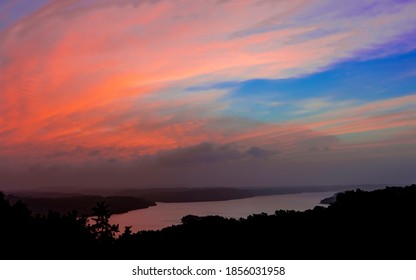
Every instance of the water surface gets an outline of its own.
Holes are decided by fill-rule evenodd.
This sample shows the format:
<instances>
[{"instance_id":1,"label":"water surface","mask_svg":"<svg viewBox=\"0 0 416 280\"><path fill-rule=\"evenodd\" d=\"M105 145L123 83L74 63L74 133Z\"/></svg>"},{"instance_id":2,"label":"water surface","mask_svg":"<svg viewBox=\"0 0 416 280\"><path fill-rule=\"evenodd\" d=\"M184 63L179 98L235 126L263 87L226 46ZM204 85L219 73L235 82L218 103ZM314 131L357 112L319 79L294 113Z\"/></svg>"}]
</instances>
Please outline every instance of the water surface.
<instances>
[{"instance_id":1,"label":"water surface","mask_svg":"<svg viewBox=\"0 0 416 280\"><path fill-rule=\"evenodd\" d=\"M235 218L246 217L252 214L264 213L273 214L277 209L288 210L297 210L302 211L307 209L311 209L319 204L320 200L326 197L332 196L335 192L318 192L314 193L288 194L282 195L260 196L250 198L222 201L198 202L176 203L157 203L157 205L146 209L141 209L135 210L122 214L112 215L111 222L120 225L120 230L123 231L125 226L132 226L133 233L139 230L157 230L171 225L180 224L181 218L190 214L199 216L218 215L229 218Z\"/></svg>"}]
</instances>

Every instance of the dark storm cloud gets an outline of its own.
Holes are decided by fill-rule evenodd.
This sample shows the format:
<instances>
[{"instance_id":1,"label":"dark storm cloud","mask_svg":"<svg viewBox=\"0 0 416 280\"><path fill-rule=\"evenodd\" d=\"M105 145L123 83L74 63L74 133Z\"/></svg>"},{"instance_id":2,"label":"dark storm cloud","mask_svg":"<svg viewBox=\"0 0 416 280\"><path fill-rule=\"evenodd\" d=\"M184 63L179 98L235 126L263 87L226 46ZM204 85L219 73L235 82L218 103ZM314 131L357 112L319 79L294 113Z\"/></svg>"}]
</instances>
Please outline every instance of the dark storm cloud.
<instances>
[{"instance_id":1,"label":"dark storm cloud","mask_svg":"<svg viewBox=\"0 0 416 280\"><path fill-rule=\"evenodd\" d=\"M259 147L253 146L245 153L256 159L266 159L278 154L278 151L274 150L269 150Z\"/></svg>"},{"instance_id":2,"label":"dark storm cloud","mask_svg":"<svg viewBox=\"0 0 416 280\"><path fill-rule=\"evenodd\" d=\"M338 138L334 136L326 135L328 136L322 136L308 139L301 141L298 145L299 148L303 150L316 151L329 151L333 145L334 145L340 142Z\"/></svg>"},{"instance_id":3,"label":"dark storm cloud","mask_svg":"<svg viewBox=\"0 0 416 280\"><path fill-rule=\"evenodd\" d=\"M257 159L261 158L263 159L268 158L276 154L276 151L273 151L257 147L252 147L247 150L240 151L236 146L231 144L221 145L216 145L212 143L205 142L194 146L173 150L166 152L160 152L156 157L159 164L169 166L184 166L204 164L223 163L227 162L240 161L248 159Z\"/></svg>"}]
</instances>

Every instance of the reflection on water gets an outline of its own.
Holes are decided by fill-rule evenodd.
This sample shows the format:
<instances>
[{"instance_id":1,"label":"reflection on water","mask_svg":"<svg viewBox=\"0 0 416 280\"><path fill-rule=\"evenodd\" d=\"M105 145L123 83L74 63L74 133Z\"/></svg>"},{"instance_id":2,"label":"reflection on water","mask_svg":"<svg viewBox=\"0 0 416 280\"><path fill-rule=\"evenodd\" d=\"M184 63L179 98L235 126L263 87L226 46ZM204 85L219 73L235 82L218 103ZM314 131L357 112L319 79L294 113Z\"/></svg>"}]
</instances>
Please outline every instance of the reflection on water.
<instances>
[{"instance_id":1,"label":"reflection on water","mask_svg":"<svg viewBox=\"0 0 416 280\"><path fill-rule=\"evenodd\" d=\"M312 208L319 204L320 200L326 197L332 196L335 192L320 192L318 193L309 193L281 195L261 196L243 199L223 201L182 203L159 203L155 206L145 209L134 210L127 213L112 215L111 222L120 225L120 230L123 231L125 226L133 226L133 232L140 230L154 230L161 229L170 225L179 224L182 217L190 214L199 216L216 215L231 218L235 218L246 217L252 214L264 212L272 215L277 209L288 210L297 210L301 211Z\"/></svg>"}]
</instances>

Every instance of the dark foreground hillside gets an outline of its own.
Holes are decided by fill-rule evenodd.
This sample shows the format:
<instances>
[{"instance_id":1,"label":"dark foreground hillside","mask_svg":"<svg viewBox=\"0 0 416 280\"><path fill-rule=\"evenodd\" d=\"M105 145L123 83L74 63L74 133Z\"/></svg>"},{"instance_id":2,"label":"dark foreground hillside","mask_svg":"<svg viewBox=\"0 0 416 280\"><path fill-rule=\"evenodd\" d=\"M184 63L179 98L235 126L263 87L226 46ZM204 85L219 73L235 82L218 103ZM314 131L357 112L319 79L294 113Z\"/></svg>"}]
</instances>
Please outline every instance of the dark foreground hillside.
<instances>
[{"instance_id":1,"label":"dark foreground hillside","mask_svg":"<svg viewBox=\"0 0 416 280\"><path fill-rule=\"evenodd\" d=\"M88 225L85 219L78 219L76 213L65 215L55 213L33 216L23 203L11 204L0 194L0 238L2 245L0 258L5 259L198 259L393 259L416 259L416 231L413 226L416 219L416 185L405 187L388 187L384 189L368 192L357 190L338 194L336 201L326 208L318 207L304 212L286 211L276 211L274 215L263 214L250 216L245 219L228 219L216 216L203 217L185 216L181 225L169 227L159 231L147 231L132 233L127 227L118 239L114 237L118 227L107 222L111 214L103 203L94 208L94 212L97 217L96 223Z\"/></svg>"}]
</instances>

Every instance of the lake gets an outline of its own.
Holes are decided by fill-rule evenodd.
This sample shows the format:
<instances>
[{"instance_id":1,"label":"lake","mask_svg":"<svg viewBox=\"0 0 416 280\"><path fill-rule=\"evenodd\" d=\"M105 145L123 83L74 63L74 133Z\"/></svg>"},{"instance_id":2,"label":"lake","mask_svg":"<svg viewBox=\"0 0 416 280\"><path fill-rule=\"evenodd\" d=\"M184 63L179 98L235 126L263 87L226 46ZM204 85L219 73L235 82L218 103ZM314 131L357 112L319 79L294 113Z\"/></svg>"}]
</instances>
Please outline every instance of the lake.
<instances>
[{"instance_id":1,"label":"lake","mask_svg":"<svg viewBox=\"0 0 416 280\"><path fill-rule=\"evenodd\" d=\"M181 223L181 218L190 214L199 216L218 215L229 218L235 218L246 217L252 214L264 213L273 214L277 209L288 210L297 210L301 211L311 209L319 204L320 200L327 197L332 196L336 192L316 192L314 193L288 194L282 195L259 196L250 198L222 201L198 202L176 203L164 203L158 202L157 205L146 209L140 209L121 214L116 214L111 217L111 223L120 225L120 230L124 232L124 226L132 226L132 231L135 232L139 230L155 230Z\"/></svg>"}]
</instances>

